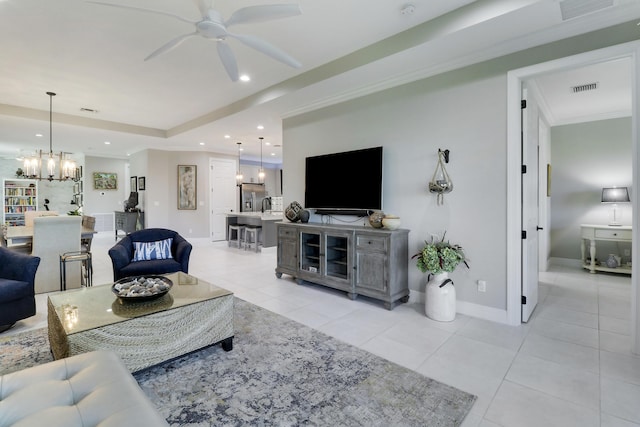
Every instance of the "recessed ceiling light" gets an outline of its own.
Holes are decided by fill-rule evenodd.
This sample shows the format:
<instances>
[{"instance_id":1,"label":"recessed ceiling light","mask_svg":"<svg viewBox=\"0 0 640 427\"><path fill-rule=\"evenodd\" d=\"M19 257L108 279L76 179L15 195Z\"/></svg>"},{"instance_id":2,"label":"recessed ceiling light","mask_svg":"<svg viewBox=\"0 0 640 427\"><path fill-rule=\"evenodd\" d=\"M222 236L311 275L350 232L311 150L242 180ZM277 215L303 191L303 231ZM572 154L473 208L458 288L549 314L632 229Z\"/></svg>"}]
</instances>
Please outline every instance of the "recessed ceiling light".
<instances>
[{"instance_id":1,"label":"recessed ceiling light","mask_svg":"<svg viewBox=\"0 0 640 427\"><path fill-rule=\"evenodd\" d=\"M239 77L239 79L240 81L245 82L249 82L251 79L249 75L244 74Z\"/></svg>"},{"instance_id":2,"label":"recessed ceiling light","mask_svg":"<svg viewBox=\"0 0 640 427\"><path fill-rule=\"evenodd\" d=\"M271 156L275 156L275 153L271 153Z\"/></svg>"},{"instance_id":3,"label":"recessed ceiling light","mask_svg":"<svg viewBox=\"0 0 640 427\"><path fill-rule=\"evenodd\" d=\"M204 146L205 144L205 142L199 142L199 145Z\"/></svg>"},{"instance_id":4,"label":"recessed ceiling light","mask_svg":"<svg viewBox=\"0 0 640 427\"><path fill-rule=\"evenodd\" d=\"M239 151L244 151L244 148L239 148Z\"/></svg>"},{"instance_id":5,"label":"recessed ceiling light","mask_svg":"<svg viewBox=\"0 0 640 427\"><path fill-rule=\"evenodd\" d=\"M225 139L230 139L231 137L231 136L227 134L225 135L224 136Z\"/></svg>"},{"instance_id":6,"label":"recessed ceiling light","mask_svg":"<svg viewBox=\"0 0 640 427\"><path fill-rule=\"evenodd\" d=\"M109 141L105 141L104 143L105 145L109 145L112 143Z\"/></svg>"},{"instance_id":7,"label":"recessed ceiling light","mask_svg":"<svg viewBox=\"0 0 640 427\"><path fill-rule=\"evenodd\" d=\"M34 135L37 137L41 137L44 135L42 134L38 133Z\"/></svg>"},{"instance_id":8,"label":"recessed ceiling light","mask_svg":"<svg viewBox=\"0 0 640 427\"><path fill-rule=\"evenodd\" d=\"M265 142L265 145L269 146L272 144L269 142Z\"/></svg>"},{"instance_id":9,"label":"recessed ceiling light","mask_svg":"<svg viewBox=\"0 0 640 427\"><path fill-rule=\"evenodd\" d=\"M257 128L259 130L263 130L264 128L264 126L262 125L258 125Z\"/></svg>"}]
</instances>

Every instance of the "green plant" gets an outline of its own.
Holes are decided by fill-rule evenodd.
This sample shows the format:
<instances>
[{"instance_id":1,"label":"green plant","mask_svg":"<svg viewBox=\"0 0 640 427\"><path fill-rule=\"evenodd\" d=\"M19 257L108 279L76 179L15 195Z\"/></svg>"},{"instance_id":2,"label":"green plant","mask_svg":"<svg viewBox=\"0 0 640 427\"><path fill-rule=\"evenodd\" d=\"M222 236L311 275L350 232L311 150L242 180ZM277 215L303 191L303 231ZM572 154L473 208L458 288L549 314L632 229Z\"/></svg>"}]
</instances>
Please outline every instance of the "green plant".
<instances>
[{"instance_id":1,"label":"green plant","mask_svg":"<svg viewBox=\"0 0 640 427\"><path fill-rule=\"evenodd\" d=\"M461 246L456 244L452 244L444 241L445 236L439 241L434 241L434 238L430 243L425 240L425 245L419 252L412 256L412 259L417 258L417 268L423 273L428 271L434 274L438 274L444 272L452 272L460 263L464 263L467 268L469 268L464 252Z\"/></svg>"}]
</instances>

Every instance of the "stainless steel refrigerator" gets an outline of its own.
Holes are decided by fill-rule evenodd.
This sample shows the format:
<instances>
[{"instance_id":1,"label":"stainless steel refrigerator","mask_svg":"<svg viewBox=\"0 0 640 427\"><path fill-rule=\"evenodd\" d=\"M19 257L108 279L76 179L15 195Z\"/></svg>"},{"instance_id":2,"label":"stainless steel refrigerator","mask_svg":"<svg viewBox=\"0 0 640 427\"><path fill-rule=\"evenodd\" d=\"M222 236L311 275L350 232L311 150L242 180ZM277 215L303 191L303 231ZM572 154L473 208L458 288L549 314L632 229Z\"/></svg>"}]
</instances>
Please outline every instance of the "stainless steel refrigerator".
<instances>
[{"instance_id":1,"label":"stainless steel refrigerator","mask_svg":"<svg viewBox=\"0 0 640 427\"><path fill-rule=\"evenodd\" d=\"M261 212L263 208L263 201L266 197L265 184L247 183L243 183L240 187L240 212Z\"/></svg>"}]
</instances>

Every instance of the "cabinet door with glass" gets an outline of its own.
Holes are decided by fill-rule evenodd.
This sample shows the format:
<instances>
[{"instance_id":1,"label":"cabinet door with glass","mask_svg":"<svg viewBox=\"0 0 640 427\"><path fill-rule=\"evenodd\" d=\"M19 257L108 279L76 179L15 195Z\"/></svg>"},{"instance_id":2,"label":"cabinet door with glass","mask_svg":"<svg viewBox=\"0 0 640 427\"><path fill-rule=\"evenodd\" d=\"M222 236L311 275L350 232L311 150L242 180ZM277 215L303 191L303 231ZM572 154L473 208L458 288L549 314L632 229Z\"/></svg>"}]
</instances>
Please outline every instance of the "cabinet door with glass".
<instances>
[{"instance_id":1,"label":"cabinet door with glass","mask_svg":"<svg viewBox=\"0 0 640 427\"><path fill-rule=\"evenodd\" d=\"M321 250L322 236L322 232L313 229L309 230L301 231L299 236L300 244L299 268L301 277L308 277L312 279L322 275L321 266L322 268L321 258L322 254Z\"/></svg>"},{"instance_id":2,"label":"cabinet door with glass","mask_svg":"<svg viewBox=\"0 0 640 427\"><path fill-rule=\"evenodd\" d=\"M352 260L349 255L352 233L328 230L311 229L300 232L300 258L299 279L312 281L321 280L323 284L334 288L351 292L353 287L351 281Z\"/></svg>"},{"instance_id":3,"label":"cabinet door with glass","mask_svg":"<svg viewBox=\"0 0 640 427\"><path fill-rule=\"evenodd\" d=\"M352 280L352 256L349 257L352 237L352 233L348 232L328 231L324 233L323 259L323 274L327 283L330 283L333 287L350 292L350 297L352 297L351 293L353 289Z\"/></svg>"}]
</instances>

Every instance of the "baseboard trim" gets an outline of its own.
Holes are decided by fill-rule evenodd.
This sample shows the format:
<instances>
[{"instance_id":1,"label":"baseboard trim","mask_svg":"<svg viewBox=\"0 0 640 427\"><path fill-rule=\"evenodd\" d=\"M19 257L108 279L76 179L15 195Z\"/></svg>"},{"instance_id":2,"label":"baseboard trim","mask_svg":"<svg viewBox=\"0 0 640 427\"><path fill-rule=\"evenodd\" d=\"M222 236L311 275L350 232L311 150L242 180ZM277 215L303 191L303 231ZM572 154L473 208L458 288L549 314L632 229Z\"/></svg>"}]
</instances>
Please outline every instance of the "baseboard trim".
<instances>
[{"instance_id":1,"label":"baseboard trim","mask_svg":"<svg viewBox=\"0 0 640 427\"><path fill-rule=\"evenodd\" d=\"M485 306L470 302L457 300L456 303L456 312L465 315L481 319L509 325L507 311L503 309L499 309L492 307ZM425 304L425 293L413 290L410 290L410 298L409 302L414 303L419 303L423 305Z\"/></svg>"},{"instance_id":2,"label":"baseboard trim","mask_svg":"<svg viewBox=\"0 0 640 427\"><path fill-rule=\"evenodd\" d=\"M556 257L550 257L549 259L549 263L550 265L561 266L573 267L580 268L582 265L581 260L575 259L564 258Z\"/></svg>"}]
</instances>

